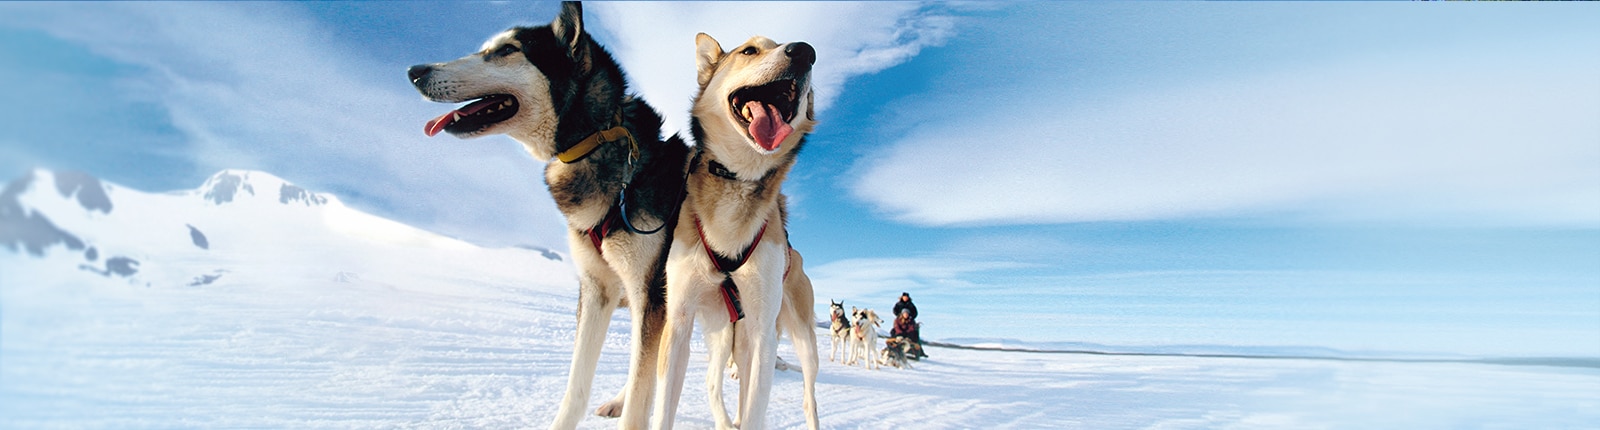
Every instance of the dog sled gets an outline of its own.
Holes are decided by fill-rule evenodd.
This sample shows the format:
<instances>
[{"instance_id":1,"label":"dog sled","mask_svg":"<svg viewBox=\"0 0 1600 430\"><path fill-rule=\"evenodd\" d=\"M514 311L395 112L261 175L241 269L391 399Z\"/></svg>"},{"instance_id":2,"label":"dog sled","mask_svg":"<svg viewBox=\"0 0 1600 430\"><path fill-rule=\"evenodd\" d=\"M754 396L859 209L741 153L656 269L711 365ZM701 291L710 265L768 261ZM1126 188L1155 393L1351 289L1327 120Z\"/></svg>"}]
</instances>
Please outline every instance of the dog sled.
<instances>
[{"instance_id":1,"label":"dog sled","mask_svg":"<svg viewBox=\"0 0 1600 430\"><path fill-rule=\"evenodd\" d=\"M918 361L926 356L922 351L922 344L904 336L896 336L885 339L886 346L880 352L880 362L884 365L893 366L897 368L911 369L911 361Z\"/></svg>"}]
</instances>

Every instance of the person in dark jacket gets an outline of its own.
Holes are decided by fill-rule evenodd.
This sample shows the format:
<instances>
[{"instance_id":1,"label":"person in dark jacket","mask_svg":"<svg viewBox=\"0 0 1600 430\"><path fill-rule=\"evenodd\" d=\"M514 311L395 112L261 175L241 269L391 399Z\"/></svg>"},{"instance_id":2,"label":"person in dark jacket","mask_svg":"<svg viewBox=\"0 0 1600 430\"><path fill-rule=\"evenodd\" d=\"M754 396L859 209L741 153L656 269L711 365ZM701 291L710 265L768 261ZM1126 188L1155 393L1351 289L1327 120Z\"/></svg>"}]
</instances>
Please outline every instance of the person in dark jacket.
<instances>
[{"instance_id":1,"label":"person in dark jacket","mask_svg":"<svg viewBox=\"0 0 1600 430\"><path fill-rule=\"evenodd\" d=\"M917 317L917 308L913 303L908 293L903 292L899 299L893 308L893 315L899 316L904 310L909 310L911 320L914 321Z\"/></svg>"}]
</instances>

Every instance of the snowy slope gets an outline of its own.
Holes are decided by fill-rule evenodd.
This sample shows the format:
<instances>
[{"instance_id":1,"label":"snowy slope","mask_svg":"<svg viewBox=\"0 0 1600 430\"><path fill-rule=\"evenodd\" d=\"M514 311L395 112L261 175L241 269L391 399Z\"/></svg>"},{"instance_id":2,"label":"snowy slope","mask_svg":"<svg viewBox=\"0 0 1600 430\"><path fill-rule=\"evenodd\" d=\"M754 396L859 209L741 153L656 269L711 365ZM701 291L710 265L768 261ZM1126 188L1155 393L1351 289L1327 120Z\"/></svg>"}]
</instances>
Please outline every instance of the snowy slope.
<instances>
[{"instance_id":1,"label":"snowy slope","mask_svg":"<svg viewBox=\"0 0 1600 430\"><path fill-rule=\"evenodd\" d=\"M543 428L557 410L570 358L576 289L572 267L558 254L538 248L485 249L372 216L263 172L222 171L194 190L150 194L103 182L88 175L39 171L8 184L0 195L0 428ZM910 370L867 370L824 361L817 394L824 428L1540 428L1586 428L1600 419L1600 369L1584 367L1065 354L929 348L933 357ZM611 327L590 406L620 390L626 370L625 321L620 312ZM769 423L782 428L801 427L799 373L779 372ZM703 387L689 383L679 417L680 428L710 428ZM583 428L612 428L615 421L589 416ZM689 378L698 382L704 365L695 364ZM705 359L696 341L695 363ZM779 355L794 357L786 343Z\"/></svg>"}]
</instances>

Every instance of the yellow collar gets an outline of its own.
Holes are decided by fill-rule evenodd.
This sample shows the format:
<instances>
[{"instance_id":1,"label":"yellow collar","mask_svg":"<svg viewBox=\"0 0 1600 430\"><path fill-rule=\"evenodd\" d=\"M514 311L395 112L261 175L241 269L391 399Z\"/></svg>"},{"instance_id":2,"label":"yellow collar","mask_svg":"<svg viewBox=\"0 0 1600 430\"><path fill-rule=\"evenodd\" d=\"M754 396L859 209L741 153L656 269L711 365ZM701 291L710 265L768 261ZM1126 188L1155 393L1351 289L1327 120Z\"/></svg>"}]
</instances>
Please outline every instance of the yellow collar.
<instances>
[{"instance_id":1,"label":"yellow collar","mask_svg":"<svg viewBox=\"0 0 1600 430\"><path fill-rule=\"evenodd\" d=\"M602 144L612 142L626 140L629 147L631 156L637 157L639 152L638 143L629 130L621 124L619 115L617 125L611 128L594 133L567 150L556 154L557 159L565 163L571 163L583 158L592 152Z\"/></svg>"}]
</instances>

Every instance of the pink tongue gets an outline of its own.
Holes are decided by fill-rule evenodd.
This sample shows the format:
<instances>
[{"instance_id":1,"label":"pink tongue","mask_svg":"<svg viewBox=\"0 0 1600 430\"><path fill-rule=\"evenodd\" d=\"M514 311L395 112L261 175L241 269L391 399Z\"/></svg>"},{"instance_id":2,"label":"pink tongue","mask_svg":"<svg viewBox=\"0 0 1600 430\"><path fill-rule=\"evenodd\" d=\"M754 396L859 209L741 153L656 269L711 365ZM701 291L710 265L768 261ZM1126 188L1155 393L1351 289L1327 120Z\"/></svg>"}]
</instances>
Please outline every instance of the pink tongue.
<instances>
[{"instance_id":1,"label":"pink tongue","mask_svg":"<svg viewBox=\"0 0 1600 430\"><path fill-rule=\"evenodd\" d=\"M487 99L483 99L464 106L457 110L442 115L428 122L425 126L425 134L430 137L434 136L445 128L457 120L459 116L467 116L482 110L499 102Z\"/></svg>"},{"instance_id":2,"label":"pink tongue","mask_svg":"<svg viewBox=\"0 0 1600 430\"><path fill-rule=\"evenodd\" d=\"M748 130L759 146L768 151L775 151L783 141L793 130L791 126L782 120L782 115L775 106L764 104L758 101L749 101L744 106L751 111L753 118L750 122Z\"/></svg>"},{"instance_id":3,"label":"pink tongue","mask_svg":"<svg viewBox=\"0 0 1600 430\"><path fill-rule=\"evenodd\" d=\"M432 137L439 133L442 129L455 121L456 112L452 111L427 122L424 132L427 136Z\"/></svg>"}]
</instances>

